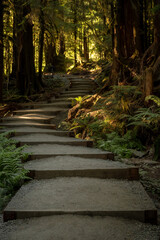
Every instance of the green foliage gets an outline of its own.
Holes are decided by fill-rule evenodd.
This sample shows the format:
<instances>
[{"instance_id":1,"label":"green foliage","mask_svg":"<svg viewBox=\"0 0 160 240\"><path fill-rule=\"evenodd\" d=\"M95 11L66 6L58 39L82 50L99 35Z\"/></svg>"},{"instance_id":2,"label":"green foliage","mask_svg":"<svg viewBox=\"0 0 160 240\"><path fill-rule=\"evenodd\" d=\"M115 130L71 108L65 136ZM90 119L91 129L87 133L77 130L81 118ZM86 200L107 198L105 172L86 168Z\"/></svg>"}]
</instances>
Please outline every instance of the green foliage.
<instances>
[{"instance_id":1,"label":"green foliage","mask_svg":"<svg viewBox=\"0 0 160 240\"><path fill-rule=\"evenodd\" d=\"M149 102L147 101L152 100L159 108L160 106L160 98L154 95L150 95L146 97L145 100L145 101Z\"/></svg>"},{"instance_id":2,"label":"green foliage","mask_svg":"<svg viewBox=\"0 0 160 240\"><path fill-rule=\"evenodd\" d=\"M134 133L133 131L128 131L126 134L121 137L115 132L109 133L111 134L106 134L106 140L100 140L97 142L97 146L102 149L105 150L110 151L121 157L125 158L129 158L132 157L132 149L140 150L144 150L144 146L142 145L140 141Z\"/></svg>"},{"instance_id":3,"label":"green foliage","mask_svg":"<svg viewBox=\"0 0 160 240\"><path fill-rule=\"evenodd\" d=\"M146 98L146 101L152 100L157 106L152 105L149 107L143 108L139 108L138 111L135 112L133 116L129 117L129 122L128 126L137 126L148 129L155 135L158 134L159 127L160 123L160 107L159 109L160 103L160 98L159 98L155 96L151 95Z\"/></svg>"},{"instance_id":4,"label":"green foliage","mask_svg":"<svg viewBox=\"0 0 160 240\"><path fill-rule=\"evenodd\" d=\"M156 132L159 126L160 120L160 109L155 109L151 107L149 108L140 108L137 112L136 110L135 115L129 118L130 124L129 122L128 126L138 126L150 129L152 132Z\"/></svg>"},{"instance_id":5,"label":"green foliage","mask_svg":"<svg viewBox=\"0 0 160 240\"><path fill-rule=\"evenodd\" d=\"M78 117L73 119L71 123L70 129L74 131L77 136L83 138L89 138L93 139L96 145L100 148L109 151L113 152L120 157L130 157L133 155L132 150L145 150L141 140L138 136L136 129L129 127L129 121L134 115L135 110L140 104L142 100L142 93L134 86L113 86L112 89L101 97L99 99L92 107L89 113L85 112Z\"/></svg>"},{"instance_id":6,"label":"green foliage","mask_svg":"<svg viewBox=\"0 0 160 240\"><path fill-rule=\"evenodd\" d=\"M101 100L96 104L95 109L103 109L105 113L105 116L106 122L110 123L110 128L115 131L122 135L126 132L127 129L128 119L140 105L142 93L138 90L136 86L113 86L111 90L105 94L103 96L102 100Z\"/></svg>"},{"instance_id":7,"label":"green foliage","mask_svg":"<svg viewBox=\"0 0 160 240\"><path fill-rule=\"evenodd\" d=\"M159 152L160 144L159 136L160 124L160 98L159 98L156 96L151 95L146 98L146 101L148 101L152 100L156 105L157 106L153 105L147 108L139 108L138 111L135 112L134 115L128 118L129 122L128 127L132 127L131 126L135 129L140 132L143 132L143 135L146 136L145 141L150 143L150 142L154 144L154 160L158 160L160 157L160 150Z\"/></svg>"},{"instance_id":8,"label":"green foliage","mask_svg":"<svg viewBox=\"0 0 160 240\"><path fill-rule=\"evenodd\" d=\"M8 133L4 133L6 134L0 134L0 200L0 209L2 209L9 199L22 184L24 179L28 179L27 174L28 171L24 169L22 164L21 161L23 159L27 159L28 155L28 154L22 152L24 148L25 147L21 147L17 148L16 146L16 142L13 140L8 138Z\"/></svg>"},{"instance_id":9,"label":"green foliage","mask_svg":"<svg viewBox=\"0 0 160 240\"><path fill-rule=\"evenodd\" d=\"M115 111L119 113L130 113L134 110L134 106L137 101L141 97L142 93L142 92L139 91L136 86L113 86L111 91L108 92L105 96L107 97L105 103L108 104L108 107L106 107L111 109L113 106L113 111Z\"/></svg>"},{"instance_id":10,"label":"green foliage","mask_svg":"<svg viewBox=\"0 0 160 240\"><path fill-rule=\"evenodd\" d=\"M75 104L80 104L81 107L82 102L86 100L91 96L89 95L85 95L87 96L82 96L84 97L80 96L73 98L68 98L72 100L72 106L77 105Z\"/></svg>"}]
</instances>

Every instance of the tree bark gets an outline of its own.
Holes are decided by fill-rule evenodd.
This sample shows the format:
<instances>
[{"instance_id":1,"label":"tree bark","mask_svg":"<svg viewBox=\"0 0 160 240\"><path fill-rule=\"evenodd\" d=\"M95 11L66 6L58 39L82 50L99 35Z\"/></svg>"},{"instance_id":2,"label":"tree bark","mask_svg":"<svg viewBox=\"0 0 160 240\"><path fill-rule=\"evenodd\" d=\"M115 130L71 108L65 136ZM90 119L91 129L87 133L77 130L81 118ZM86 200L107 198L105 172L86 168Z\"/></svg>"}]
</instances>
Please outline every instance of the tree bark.
<instances>
[{"instance_id":1,"label":"tree bark","mask_svg":"<svg viewBox=\"0 0 160 240\"><path fill-rule=\"evenodd\" d=\"M115 45L115 38L114 40L115 36L114 29L115 24L114 15L114 5L115 4L111 3L111 13L112 27L111 25L112 31L111 29L112 35L112 49L114 49Z\"/></svg>"},{"instance_id":2,"label":"tree bark","mask_svg":"<svg viewBox=\"0 0 160 240\"><path fill-rule=\"evenodd\" d=\"M84 51L84 58L87 63L89 60L89 55L88 42L86 30L86 27L84 27L84 30L83 35L84 33L83 37Z\"/></svg>"},{"instance_id":3,"label":"tree bark","mask_svg":"<svg viewBox=\"0 0 160 240\"><path fill-rule=\"evenodd\" d=\"M17 55L17 46L16 44L17 40L16 27L17 29L16 16L15 10L14 8L13 23L13 57L12 70L11 77L14 79L16 79L16 71ZM14 5L15 7L15 2L17 1L14 0Z\"/></svg>"},{"instance_id":4,"label":"tree bark","mask_svg":"<svg viewBox=\"0 0 160 240\"><path fill-rule=\"evenodd\" d=\"M18 23L22 23L22 19L24 22L24 17L25 19L23 29L17 31L17 45L18 47L17 52L18 50L17 62L16 67L17 65L16 77L17 83L17 87L20 93L20 94L25 95L23 94L29 95L32 91L34 87L36 78L35 76L34 57L33 41L32 26L33 28L32 22L30 18L26 17L30 14L31 10L29 5L23 5L24 2L22 0L21 4L17 10L18 17Z\"/></svg>"},{"instance_id":5,"label":"tree bark","mask_svg":"<svg viewBox=\"0 0 160 240\"><path fill-rule=\"evenodd\" d=\"M135 35L136 33L135 39L136 49L138 52L138 56L141 57L143 56L144 52L144 32L143 15L143 2L142 0L138 0L137 2L136 0L135 7L136 5L135 12Z\"/></svg>"},{"instance_id":6,"label":"tree bark","mask_svg":"<svg viewBox=\"0 0 160 240\"><path fill-rule=\"evenodd\" d=\"M154 18L154 41L152 45L146 50L142 59L141 68L142 73L145 77L144 78L144 84L145 96L151 95L154 92L152 92L154 84L154 81L159 77L160 73L160 24L156 24L160 22L160 8L158 7L155 13ZM160 6L160 0L154 0L154 3L155 7L158 6ZM148 74L148 70L150 73L152 70L152 77L151 74ZM147 89L150 88L150 91Z\"/></svg>"},{"instance_id":7,"label":"tree bark","mask_svg":"<svg viewBox=\"0 0 160 240\"><path fill-rule=\"evenodd\" d=\"M74 0L74 65L77 66L77 0Z\"/></svg>"},{"instance_id":8,"label":"tree bark","mask_svg":"<svg viewBox=\"0 0 160 240\"><path fill-rule=\"evenodd\" d=\"M1 0L0 3L0 103L2 103L3 99L3 79L4 67L3 63L4 65L3 60L3 1Z\"/></svg>"},{"instance_id":9,"label":"tree bark","mask_svg":"<svg viewBox=\"0 0 160 240\"><path fill-rule=\"evenodd\" d=\"M60 47L59 54L64 56L65 50L65 38L64 33L62 30L60 33Z\"/></svg>"},{"instance_id":10,"label":"tree bark","mask_svg":"<svg viewBox=\"0 0 160 240\"><path fill-rule=\"evenodd\" d=\"M56 65L56 61L55 63L57 57L56 50L56 44L53 39L52 42L47 44L45 48L45 54L46 66L49 65L55 66Z\"/></svg>"},{"instance_id":11,"label":"tree bark","mask_svg":"<svg viewBox=\"0 0 160 240\"><path fill-rule=\"evenodd\" d=\"M142 10L139 8L143 5L140 4L141 1L136 1L133 6L132 0L117 0L116 2L115 23L114 45L113 60L112 71L111 69L110 80L111 84L124 84L132 79L132 75L130 70L135 64L136 71L139 71L136 62L136 57L140 57L143 52L143 23Z\"/></svg>"},{"instance_id":12,"label":"tree bark","mask_svg":"<svg viewBox=\"0 0 160 240\"><path fill-rule=\"evenodd\" d=\"M41 87L44 87L42 80L42 70L43 56L44 40L44 36L45 28L44 23L45 25L44 18L44 13L42 8L43 8L45 4L45 0L41 0L41 6L39 20L40 26L39 41L39 68L38 83L38 89L41 85Z\"/></svg>"}]
</instances>

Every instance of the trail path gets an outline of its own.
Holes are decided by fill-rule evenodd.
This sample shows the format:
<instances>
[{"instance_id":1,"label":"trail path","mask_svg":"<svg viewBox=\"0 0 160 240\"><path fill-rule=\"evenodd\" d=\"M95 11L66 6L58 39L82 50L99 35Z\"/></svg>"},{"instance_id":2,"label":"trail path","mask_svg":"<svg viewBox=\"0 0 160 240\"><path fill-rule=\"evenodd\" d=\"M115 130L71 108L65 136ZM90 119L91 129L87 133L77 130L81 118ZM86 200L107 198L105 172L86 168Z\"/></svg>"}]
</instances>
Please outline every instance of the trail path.
<instances>
[{"instance_id":1,"label":"trail path","mask_svg":"<svg viewBox=\"0 0 160 240\"><path fill-rule=\"evenodd\" d=\"M4 222L0 227L0 239L3 240L37 240L109 240L158 240L160 235L160 228L149 224L157 222L157 211L152 201L147 194L139 181L138 168L130 166L114 161L114 156L112 153L93 148L93 141L87 141L74 138L72 132L56 130L56 126L58 122L67 112L71 104L68 98L91 94L95 86L93 81L87 77L67 75L65 77L69 79L71 83L70 88L64 92L56 99L51 99L49 103L44 103L24 104L22 110L15 111L12 117L4 118L0 125L5 127L3 131L15 130L14 138L22 145L26 144L30 145L24 151L30 153L28 161L24 163L25 168L28 169L33 180L23 185L12 199L4 210L3 215Z\"/></svg>"}]
</instances>

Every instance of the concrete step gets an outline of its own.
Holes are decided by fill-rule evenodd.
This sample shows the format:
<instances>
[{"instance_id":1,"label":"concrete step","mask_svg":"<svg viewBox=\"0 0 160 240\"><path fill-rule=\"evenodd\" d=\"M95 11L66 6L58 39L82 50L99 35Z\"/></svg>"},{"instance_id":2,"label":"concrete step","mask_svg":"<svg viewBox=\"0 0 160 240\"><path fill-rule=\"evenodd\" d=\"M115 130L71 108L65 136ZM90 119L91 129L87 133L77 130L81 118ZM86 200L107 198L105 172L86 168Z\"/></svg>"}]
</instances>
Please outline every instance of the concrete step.
<instances>
[{"instance_id":1,"label":"concrete step","mask_svg":"<svg viewBox=\"0 0 160 240\"><path fill-rule=\"evenodd\" d=\"M68 98L72 98L76 97L81 96L89 95L89 91L88 93L80 93L76 92L78 93L63 93L59 96L63 98L64 97Z\"/></svg>"},{"instance_id":2,"label":"concrete step","mask_svg":"<svg viewBox=\"0 0 160 240\"><path fill-rule=\"evenodd\" d=\"M11 131L12 132L12 136L21 136L25 135L26 136L30 134L44 134L56 136L64 136L73 137L74 135L75 134L71 131L64 131L49 129L45 129L37 127L31 126L26 127L28 126L21 127L19 126L15 126L11 129L9 128L5 128L2 130L0 130L0 133L8 132Z\"/></svg>"},{"instance_id":3,"label":"concrete step","mask_svg":"<svg viewBox=\"0 0 160 240\"><path fill-rule=\"evenodd\" d=\"M87 83L94 83L94 81L90 79L86 78L88 79L81 78L78 78L74 79L70 79L71 84L73 82L81 82L84 83L82 82Z\"/></svg>"},{"instance_id":4,"label":"concrete step","mask_svg":"<svg viewBox=\"0 0 160 240\"><path fill-rule=\"evenodd\" d=\"M14 121L10 123L0 123L0 127L4 127L5 128L14 130L14 128L19 127L34 127L48 129L56 129L56 125L54 124L45 124L37 123L30 121L21 121L23 122L17 121L19 122Z\"/></svg>"},{"instance_id":5,"label":"concrete step","mask_svg":"<svg viewBox=\"0 0 160 240\"><path fill-rule=\"evenodd\" d=\"M78 82L71 82L71 86L69 87L76 86L80 88L86 86L91 88L89 89L92 89L94 85L92 82L80 82L76 81Z\"/></svg>"},{"instance_id":6,"label":"concrete step","mask_svg":"<svg viewBox=\"0 0 160 240\"><path fill-rule=\"evenodd\" d=\"M44 123L50 123L55 117L56 116L51 116L53 117L49 116L40 114L25 114L23 115L10 117L6 117L1 120L2 123L13 122L19 122L20 124L24 121L25 122L29 121L33 122Z\"/></svg>"},{"instance_id":7,"label":"concrete step","mask_svg":"<svg viewBox=\"0 0 160 240\"><path fill-rule=\"evenodd\" d=\"M79 216L69 215L49 216L38 218L22 219L16 220L11 222L3 223L0 231L1 240L51 240L114 240L158 240L160 235L160 227L149 224L145 224L138 221L113 217L106 216L102 217L98 216Z\"/></svg>"},{"instance_id":8,"label":"concrete step","mask_svg":"<svg viewBox=\"0 0 160 240\"><path fill-rule=\"evenodd\" d=\"M92 90L90 86L78 86L74 85L76 86L71 86L69 89L69 91L73 91L71 90L76 91L83 91L84 90L88 91L92 91L96 88L92 88Z\"/></svg>"},{"instance_id":9,"label":"concrete step","mask_svg":"<svg viewBox=\"0 0 160 240\"><path fill-rule=\"evenodd\" d=\"M86 159L78 157L66 156L59 156L55 157L43 159L40 159L26 162L24 165L26 169L30 170L29 176L36 179L49 179L57 177L84 177L101 178L108 179L106 178L124 179L133 180L137 180L139 179L139 175L138 168L132 167L133 166L128 167L127 165L121 163L108 160L96 159Z\"/></svg>"},{"instance_id":10,"label":"concrete step","mask_svg":"<svg viewBox=\"0 0 160 240\"><path fill-rule=\"evenodd\" d=\"M63 96L64 97L61 96L55 99L51 99L51 102L56 103L63 102L61 101L65 102L69 102L71 106L71 98L73 97L69 96L70 97L66 96L65 97Z\"/></svg>"},{"instance_id":11,"label":"concrete step","mask_svg":"<svg viewBox=\"0 0 160 240\"><path fill-rule=\"evenodd\" d=\"M153 223L157 223L157 211L152 201L148 196L139 182L135 181L131 181L111 179L81 178L78 177L74 178L59 178L39 181L33 180L27 184L23 185L10 202L3 212L4 217L4 221L26 218L65 214L89 215L94 216L109 216L120 217L139 220L139 221Z\"/></svg>"},{"instance_id":12,"label":"concrete step","mask_svg":"<svg viewBox=\"0 0 160 240\"><path fill-rule=\"evenodd\" d=\"M85 89L84 90L78 89L79 90L69 89L69 90L61 93L62 94L66 94L64 93L70 94L74 94L72 93L78 94L76 93L80 94L83 93L87 93L88 95L89 91Z\"/></svg>"},{"instance_id":13,"label":"concrete step","mask_svg":"<svg viewBox=\"0 0 160 240\"><path fill-rule=\"evenodd\" d=\"M21 104L20 106L21 108L30 109L43 108L41 109L46 108L60 108L64 109L66 108L70 108L71 104L70 101L61 101L63 102L53 103L55 102L51 103L42 103L44 104L38 103L31 103ZM48 101L50 101L49 99ZM54 102L54 99L53 100Z\"/></svg>"},{"instance_id":14,"label":"concrete step","mask_svg":"<svg viewBox=\"0 0 160 240\"><path fill-rule=\"evenodd\" d=\"M37 144L39 145L28 146L24 151L24 152L31 153L29 157L29 160L33 160L37 159L44 158L59 156L75 156L87 158L92 158L109 159L114 160L114 154L110 152L104 151L102 151L98 149L82 147L78 146L74 146L74 149L72 146L62 145L54 144L56 145L44 144Z\"/></svg>"},{"instance_id":15,"label":"concrete step","mask_svg":"<svg viewBox=\"0 0 160 240\"><path fill-rule=\"evenodd\" d=\"M54 116L63 111L66 111L70 108L57 108L50 107L46 108L42 108L38 109L40 108L36 109L35 108L33 109L26 109L13 111L14 116L15 115L19 115L32 114L43 114L47 115L51 116L50 115Z\"/></svg>"},{"instance_id":16,"label":"concrete step","mask_svg":"<svg viewBox=\"0 0 160 240\"><path fill-rule=\"evenodd\" d=\"M57 144L64 145L81 146L92 147L93 145L93 141L89 141L73 138L69 137L65 137L55 136L50 134L46 134L34 133L33 134L29 134L22 136L15 136L11 138L19 142L19 145L23 145L26 144L30 145L45 144Z\"/></svg>"}]
</instances>

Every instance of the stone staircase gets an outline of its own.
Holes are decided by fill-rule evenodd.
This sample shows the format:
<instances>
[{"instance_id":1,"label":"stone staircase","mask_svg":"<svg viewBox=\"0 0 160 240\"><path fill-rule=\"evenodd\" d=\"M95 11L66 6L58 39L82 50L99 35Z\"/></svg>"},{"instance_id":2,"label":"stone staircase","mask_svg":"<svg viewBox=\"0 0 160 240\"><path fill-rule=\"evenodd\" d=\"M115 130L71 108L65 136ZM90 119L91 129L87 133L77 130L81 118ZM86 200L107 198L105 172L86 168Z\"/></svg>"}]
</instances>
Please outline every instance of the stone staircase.
<instances>
[{"instance_id":1,"label":"stone staircase","mask_svg":"<svg viewBox=\"0 0 160 240\"><path fill-rule=\"evenodd\" d=\"M74 138L72 132L56 130L55 119L60 113L67 113L70 104L69 97L83 96L87 94L92 94L91 90L95 88L94 82L90 79L83 78L75 76L65 75L71 82L70 89L64 92L56 99L52 99L50 103L23 104L24 109L20 110L14 112L12 117L3 119L0 125L4 127L2 131L15 130L11 137L18 141L20 146L27 144L28 146L24 151L29 153L29 158L24 164L25 168L29 170L29 176L33 179L22 186L3 211L3 217L4 221L15 220L15 224L18 219L24 219L28 218L30 228L29 233L25 233L25 227L21 227L20 234L11 231L12 234L7 239L15 239L19 240L24 239L79 239L115 239L132 239L130 238L120 238L120 233L116 230L111 234L106 235L105 228L110 225L112 221L119 226L125 226L124 222L131 225L134 220L153 224L157 224L157 211L152 201L148 196L139 180L138 167L130 166L114 161L114 156L112 153L93 148L93 142ZM80 238L75 233L69 238L65 234L66 229L72 231L72 227L76 229L78 225L81 230ZM95 226L101 226L105 227L102 231L105 236L97 235L93 236ZM37 230L40 225L44 232L48 229L45 236L37 233L32 228L32 224ZM51 225L60 223L62 233L56 236L57 230ZM33 237L33 232L37 234L38 238ZM93 223L87 218L93 217ZM89 225L92 230L88 232ZM45 224L50 224L50 231L48 226ZM35 221L33 217L38 217ZM41 220L44 219L43 225ZM132 233L131 229L128 234Z\"/></svg>"}]
</instances>

